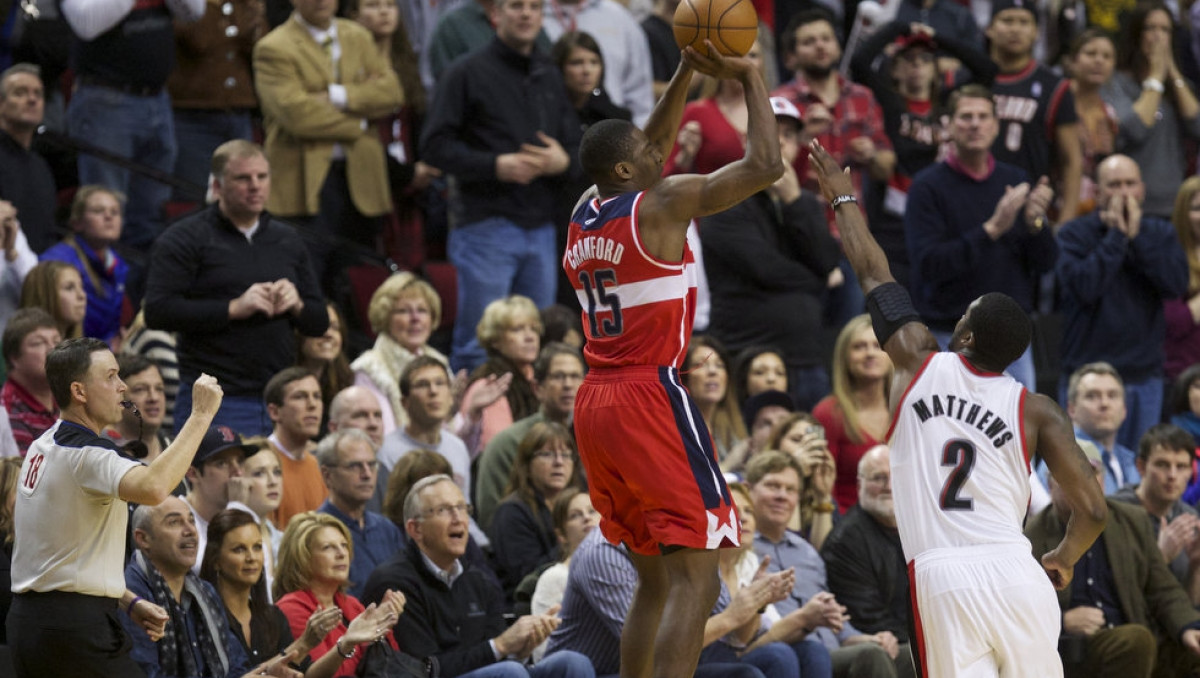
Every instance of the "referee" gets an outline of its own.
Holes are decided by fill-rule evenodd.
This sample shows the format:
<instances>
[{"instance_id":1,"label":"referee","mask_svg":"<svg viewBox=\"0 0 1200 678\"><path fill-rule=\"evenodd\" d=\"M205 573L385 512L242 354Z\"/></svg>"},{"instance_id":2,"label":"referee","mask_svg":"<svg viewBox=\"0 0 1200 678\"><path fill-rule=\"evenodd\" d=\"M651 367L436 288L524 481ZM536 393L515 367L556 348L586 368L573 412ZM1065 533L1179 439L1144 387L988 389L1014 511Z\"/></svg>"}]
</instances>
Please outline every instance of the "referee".
<instances>
[{"instance_id":1,"label":"referee","mask_svg":"<svg viewBox=\"0 0 1200 678\"><path fill-rule=\"evenodd\" d=\"M30 446L21 470L15 506L15 533L11 575L14 598L6 624L17 676L35 678L54 676L105 677L145 675L129 655L130 642L116 616L120 607L155 641L162 637L167 619L166 611L126 590L123 568L129 502L156 506L180 483L223 397L215 378L203 374L193 385L193 411L175 441L148 466L119 456L115 444L99 434L120 421L126 386L119 377L117 360L104 342L89 337L64 341L46 356L46 373L54 397L61 410L61 419Z\"/></svg>"}]
</instances>

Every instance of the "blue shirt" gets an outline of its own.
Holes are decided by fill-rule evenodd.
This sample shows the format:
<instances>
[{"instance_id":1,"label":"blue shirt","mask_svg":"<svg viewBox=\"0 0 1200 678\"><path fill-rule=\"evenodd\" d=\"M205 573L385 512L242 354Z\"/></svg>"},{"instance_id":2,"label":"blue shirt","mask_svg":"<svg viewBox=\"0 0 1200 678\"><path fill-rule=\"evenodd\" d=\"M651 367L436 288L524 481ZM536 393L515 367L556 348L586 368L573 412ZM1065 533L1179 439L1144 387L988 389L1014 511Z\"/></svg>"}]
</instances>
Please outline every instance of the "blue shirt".
<instances>
[{"instance_id":1,"label":"blue shirt","mask_svg":"<svg viewBox=\"0 0 1200 678\"><path fill-rule=\"evenodd\" d=\"M395 524L380 514L367 510L364 514L362 527L357 521L341 511L327 499L317 510L335 517L347 526L352 536L353 556L350 566L349 574L350 586L346 593L360 599L362 592L370 573L379 565L389 560L406 547L406 537Z\"/></svg>"},{"instance_id":2,"label":"blue shirt","mask_svg":"<svg viewBox=\"0 0 1200 678\"><path fill-rule=\"evenodd\" d=\"M40 261L55 260L68 263L80 273L87 299L87 306L83 326L83 335L108 341L119 333L128 266L116 253L110 250L111 259L107 261L104 256L96 252L79 236L73 240L80 250L75 250L68 241L59 242L45 251L40 257ZM94 273L95 279L86 271L89 266ZM79 255L79 251L85 255L86 263Z\"/></svg>"},{"instance_id":3,"label":"blue shirt","mask_svg":"<svg viewBox=\"0 0 1200 678\"><path fill-rule=\"evenodd\" d=\"M757 531L754 540L754 551L762 558L769 556L767 571L773 573L794 567L795 581L792 594L787 598L774 604L780 616L785 616L801 607L811 598L819 593L828 592L825 564L816 549L799 535L790 531L785 531L784 538L778 543L773 542ZM819 627L809 636L817 638L829 651L837 650L847 639L863 634L846 621L838 635L825 626Z\"/></svg>"}]
</instances>

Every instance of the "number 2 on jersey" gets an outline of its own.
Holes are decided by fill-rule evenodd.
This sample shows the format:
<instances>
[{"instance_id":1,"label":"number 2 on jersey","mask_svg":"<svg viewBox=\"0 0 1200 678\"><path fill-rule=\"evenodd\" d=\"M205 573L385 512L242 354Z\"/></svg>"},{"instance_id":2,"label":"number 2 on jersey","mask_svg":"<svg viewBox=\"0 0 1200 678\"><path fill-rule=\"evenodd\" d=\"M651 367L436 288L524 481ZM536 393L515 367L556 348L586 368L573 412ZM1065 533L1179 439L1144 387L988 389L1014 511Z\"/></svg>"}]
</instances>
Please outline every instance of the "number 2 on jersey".
<instances>
[{"instance_id":1,"label":"number 2 on jersey","mask_svg":"<svg viewBox=\"0 0 1200 678\"><path fill-rule=\"evenodd\" d=\"M972 443L966 440L956 439L947 442L943 449L941 465L954 467L942 488L939 500L939 504L942 510L973 510L973 499L960 497L960 492L971 472L975 463L976 449Z\"/></svg>"},{"instance_id":2,"label":"number 2 on jersey","mask_svg":"<svg viewBox=\"0 0 1200 678\"><path fill-rule=\"evenodd\" d=\"M611 269L601 269L593 272L580 271L578 276L588 300L587 310L591 336L595 338L619 336L623 331L623 321L619 297L611 290L618 285L615 271ZM606 309L611 311L611 318L598 319L597 313Z\"/></svg>"}]
</instances>

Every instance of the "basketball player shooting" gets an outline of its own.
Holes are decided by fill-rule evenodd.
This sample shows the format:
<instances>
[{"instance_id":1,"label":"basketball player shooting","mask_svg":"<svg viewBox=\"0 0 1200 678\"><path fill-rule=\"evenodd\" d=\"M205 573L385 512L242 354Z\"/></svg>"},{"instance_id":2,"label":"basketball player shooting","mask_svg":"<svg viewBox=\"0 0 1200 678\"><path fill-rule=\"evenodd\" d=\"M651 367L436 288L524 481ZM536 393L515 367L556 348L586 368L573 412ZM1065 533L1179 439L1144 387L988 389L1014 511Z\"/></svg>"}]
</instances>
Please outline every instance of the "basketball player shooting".
<instances>
[{"instance_id":1,"label":"basketball player shooting","mask_svg":"<svg viewBox=\"0 0 1200 678\"><path fill-rule=\"evenodd\" d=\"M845 253L858 276L877 337L896 367L890 400L895 415L889 438L896 517L914 594L914 655L920 675L932 677L1063 676L1057 649L1061 620L1055 589L1069 586L1075 564L1104 529L1108 511L1088 461L1077 445L1067 415L1048 397L1031 393L1002 371L1027 349L1032 322L1016 302L1006 295L991 292L974 301L958 323L945 354L917 315L906 290L893 280L885 255L871 235L857 205L850 177L815 140L810 151L824 197L834 207ZM1073 512L1061 543L1036 563L1021 529L1030 494L1030 454L1040 454L1067 495Z\"/></svg>"},{"instance_id":2,"label":"basketball player shooting","mask_svg":"<svg viewBox=\"0 0 1200 678\"><path fill-rule=\"evenodd\" d=\"M721 56L708 42L708 57L687 46L681 64L642 131L626 121L606 120L589 127L580 144L581 163L599 192L581 201L571 219L563 266L583 305L588 374L577 395L574 426L593 502L604 518L600 526L608 541L627 545L640 580L622 632L621 676L625 678L684 678L693 675L702 645L705 625L719 591L717 548L738 546L739 522L717 461L712 440L696 406L678 377L691 332L696 296L696 269L685 236L690 220L724 210L773 184L784 172L774 116L761 75L751 60ZM673 146L693 69L718 78L736 78L743 84L749 116L745 157L710 174L662 177L663 163ZM779 585L777 595L786 595L791 586Z\"/></svg>"}]
</instances>

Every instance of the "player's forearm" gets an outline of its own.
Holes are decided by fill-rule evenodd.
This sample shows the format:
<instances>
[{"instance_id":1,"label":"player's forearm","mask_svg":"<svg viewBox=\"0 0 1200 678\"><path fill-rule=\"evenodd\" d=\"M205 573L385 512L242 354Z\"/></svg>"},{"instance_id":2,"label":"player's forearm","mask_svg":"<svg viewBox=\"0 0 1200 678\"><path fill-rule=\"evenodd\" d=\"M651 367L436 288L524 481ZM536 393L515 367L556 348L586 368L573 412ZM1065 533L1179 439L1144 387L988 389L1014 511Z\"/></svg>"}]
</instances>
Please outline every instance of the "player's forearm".
<instances>
[{"instance_id":1,"label":"player's forearm","mask_svg":"<svg viewBox=\"0 0 1200 678\"><path fill-rule=\"evenodd\" d=\"M766 182L763 188L775 182L783 173L784 169L778 141L777 125L764 82L760 74L755 70L747 73L740 79L743 85L748 112L746 161L761 171Z\"/></svg>"},{"instance_id":2,"label":"player's forearm","mask_svg":"<svg viewBox=\"0 0 1200 678\"><path fill-rule=\"evenodd\" d=\"M1074 564L1078 561L1102 532L1107 521L1107 507L1098 488L1095 488L1097 497L1081 497L1072 503L1072 513L1067 525L1065 535L1058 547L1059 552L1067 562Z\"/></svg>"},{"instance_id":3,"label":"player's forearm","mask_svg":"<svg viewBox=\"0 0 1200 678\"><path fill-rule=\"evenodd\" d=\"M859 279L860 285L865 295L881 284L894 281L885 255L883 251L870 233L859 206L855 203L843 203L835 209L839 230L842 236L842 245L845 253Z\"/></svg>"},{"instance_id":4,"label":"player's forearm","mask_svg":"<svg viewBox=\"0 0 1200 678\"><path fill-rule=\"evenodd\" d=\"M681 61L676 71L647 120L644 131L651 143L658 147L664 158L669 156L674 146L676 135L679 130L683 113L687 100L687 94L693 71L686 61Z\"/></svg>"}]
</instances>

